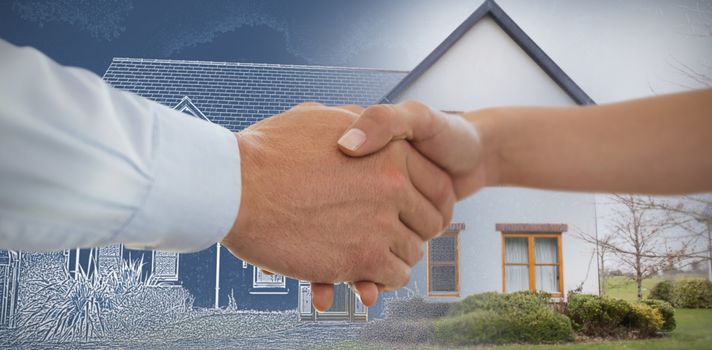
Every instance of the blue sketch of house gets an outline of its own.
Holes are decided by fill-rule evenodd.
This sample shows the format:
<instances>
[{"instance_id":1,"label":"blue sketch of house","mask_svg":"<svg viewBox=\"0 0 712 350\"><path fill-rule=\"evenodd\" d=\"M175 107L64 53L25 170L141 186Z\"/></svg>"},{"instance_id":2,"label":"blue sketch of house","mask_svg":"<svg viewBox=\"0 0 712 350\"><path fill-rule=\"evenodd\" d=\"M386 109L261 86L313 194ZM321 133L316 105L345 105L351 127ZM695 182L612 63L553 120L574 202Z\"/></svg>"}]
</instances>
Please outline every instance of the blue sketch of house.
<instances>
[{"instance_id":1,"label":"blue sketch of house","mask_svg":"<svg viewBox=\"0 0 712 350\"><path fill-rule=\"evenodd\" d=\"M114 58L103 78L113 86L138 94L208 122L216 123L236 132L267 117L280 113L302 102L314 101L329 105L341 105L356 104L365 106L375 103L399 82L407 73L400 71L335 67L162 60ZM334 306L327 313L315 313L311 305L311 292L308 284L282 276L264 274L261 270L234 257L228 250L217 244L205 250L189 254L133 250L117 245L93 249L77 249L66 252L67 267L71 275L80 268L91 273L91 269L111 268L119 263L121 259L143 259L145 275L186 288L195 298L194 307L226 307L232 299L239 310L277 311L298 309L304 320L367 320L367 310L345 284L336 286Z\"/></svg>"}]
</instances>

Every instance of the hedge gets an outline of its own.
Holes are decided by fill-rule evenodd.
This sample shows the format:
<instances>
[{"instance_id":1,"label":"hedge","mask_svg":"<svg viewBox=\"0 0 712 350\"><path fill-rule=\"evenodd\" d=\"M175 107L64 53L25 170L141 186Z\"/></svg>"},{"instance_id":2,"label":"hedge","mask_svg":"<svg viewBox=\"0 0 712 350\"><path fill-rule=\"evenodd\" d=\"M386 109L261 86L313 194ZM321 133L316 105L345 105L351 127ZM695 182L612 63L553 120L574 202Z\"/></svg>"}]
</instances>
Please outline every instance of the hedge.
<instances>
[{"instance_id":1,"label":"hedge","mask_svg":"<svg viewBox=\"0 0 712 350\"><path fill-rule=\"evenodd\" d=\"M444 343L463 345L484 344L527 343L555 343L571 341L575 338L571 323L567 317L554 311L547 303L546 299L542 295L528 292L510 294L486 293L473 295L453 305L449 316L435 322L435 333L438 340Z\"/></svg>"},{"instance_id":2,"label":"hedge","mask_svg":"<svg viewBox=\"0 0 712 350\"><path fill-rule=\"evenodd\" d=\"M671 299L673 305L678 308L712 308L712 284L710 281L703 279L682 279L674 281L674 284Z\"/></svg>"},{"instance_id":3,"label":"hedge","mask_svg":"<svg viewBox=\"0 0 712 350\"><path fill-rule=\"evenodd\" d=\"M571 320L575 330L589 336L606 337L628 337L632 336L643 337L650 337L663 330L670 331L675 328L674 310L670 304L664 301L652 300L641 303L630 303L624 300L585 294L569 293L567 313Z\"/></svg>"},{"instance_id":4,"label":"hedge","mask_svg":"<svg viewBox=\"0 0 712 350\"><path fill-rule=\"evenodd\" d=\"M644 303L650 306L659 311L663 319L664 323L661 330L669 332L676 328L676 322L674 317L675 311L673 307L669 302L662 300L645 300Z\"/></svg>"}]
</instances>

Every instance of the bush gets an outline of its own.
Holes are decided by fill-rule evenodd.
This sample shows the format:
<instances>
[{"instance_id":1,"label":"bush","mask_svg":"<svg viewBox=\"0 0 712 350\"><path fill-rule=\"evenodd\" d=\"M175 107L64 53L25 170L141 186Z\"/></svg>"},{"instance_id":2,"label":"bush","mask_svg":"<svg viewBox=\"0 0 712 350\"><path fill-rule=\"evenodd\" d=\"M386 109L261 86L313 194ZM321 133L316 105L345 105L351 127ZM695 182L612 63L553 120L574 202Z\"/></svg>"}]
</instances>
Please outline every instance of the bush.
<instances>
[{"instance_id":1,"label":"bush","mask_svg":"<svg viewBox=\"0 0 712 350\"><path fill-rule=\"evenodd\" d=\"M439 302L428 302L419 296L409 298L393 298L385 300L385 310L386 320L378 320L368 323L361 332L361 338L365 340L373 341L407 343L433 343L436 341L434 333L434 319L441 318L448 314L451 304Z\"/></svg>"},{"instance_id":2,"label":"bush","mask_svg":"<svg viewBox=\"0 0 712 350\"><path fill-rule=\"evenodd\" d=\"M368 323L361 332L361 336L362 340L412 344L435 343L436 339L435 336L434 319L428 319L414 320L410 319L395 319L391 320L378 320Z\"/></svg>"},{"instance_id":3,"label":"bush","mask_svg":"<svg viewBox=\"0 0 712 350\"><path fill-rule=\"evenodd\" d=\"M527 312L548 306L549 299L546 294L525 291L507 294L495 292L490 292L471 295L459 302L455 303L451 306L449 316L455 316L464 314L478 310L491 310L501 312L512 312L518 310L523 312Z\"/></svg>"},{"instance_id":4,"label":"bush","mask_svg":"<svg viewBox=\"0 0 712 350\"><path fill-rule=\"evenodd\" d=\"M670 303L672 302L673 284L672 280L663 280L655 285L650 291L648 298L653 299L662 300Z\"/></svg>"},{"instance_id":5,"label":"bush","mask_svg":"<svg viewBox=\"0 0 712 350\"><path fill-rule=\"evenodd\" d=\"M90 274L80 268L72 277L63 265L63 278L51 280L40 278L32 282L40 289L36 292L44 298L25 306L20 312L18 326L19 331L18 341L25 342L37 341L52 342L86 341L114 334L131 335L158 328L168 321L175 321L181 315L192 309L193 297L182 287L163 287L154 278L141 279L143 259L132 261L123 260L118 268L104 273L97 272Z\"/></svg>"},{"instance_id":6,"label":"bush","mask_svg":"<svg viewBox=\"0 0 712 350\"><path fill-rule=\"evenodd\" d=\"M385 314L387 319L405 319L412 320L441 318L447 315L452 304L451 303L433 302L428 302L419 296L409 298L393 298L385 300Z\"/></svg>"},{"instance_id":7,"label":"bush","mask_svg":"<svg viewBox=\"0 0 712 350\"><path fill-rule=\"evenodd\" d=\"M640 333L641 336L650 336L655 334L661 330L664 324L664 321L660 311L644 303L635 303L631 305L631 311L628 317L629 324L629 328L636 330Z\"/></svg>"},{"instance_id":8,"label":"bush","mask_svg":"<svg viewBox=\"0 0 712 350\"><path fill-rule=\"evenodd\" d=\"M558 313L548 306L546 297L542 294L526 292L509 294L491 293L477 294L466 298L451 308L450 317L435 322L435 335L441 341L447 343L462 344L497 344L517 342L532 343L553 343L573 340L574 336L570 321L565 316Z\"/></svg>"},{"instance_id":9,"label":"bush","mask_svg":"<svg viewBox=\"0 0 712 350\"><path fill-rule=\"evenodd\" d=\"M664 323L661 330L669 332L676 328L676 322L674 316L675 311L673 307L669 302L661 300L645 300L644 303L659 311L662 317Z\"/></svg>"},{"instance_id":10,"label":"bush","mask_svg":"<svg viewBox=\"0 0 712 350\"><path fill-rule=\"evenodd\" d=\"M712 308L712 283L707 280L701 279L683 279L675 281L673 288L671 299L673 305L678 308Z\"/></svg>"},{"instance_id":11,"label":"bush","mask_svg":"<svg viewBox=\"0 0 712 350\"><path fill-rule=\"evenodd\" d=\"M631 306L627 301L593 295L570 293L568 297L568 303L567 312L573 324L574 329L584 334L591 336L605 336L616 335L624 331L623 324L631 310Z\"/></svg>"}]
</instances>

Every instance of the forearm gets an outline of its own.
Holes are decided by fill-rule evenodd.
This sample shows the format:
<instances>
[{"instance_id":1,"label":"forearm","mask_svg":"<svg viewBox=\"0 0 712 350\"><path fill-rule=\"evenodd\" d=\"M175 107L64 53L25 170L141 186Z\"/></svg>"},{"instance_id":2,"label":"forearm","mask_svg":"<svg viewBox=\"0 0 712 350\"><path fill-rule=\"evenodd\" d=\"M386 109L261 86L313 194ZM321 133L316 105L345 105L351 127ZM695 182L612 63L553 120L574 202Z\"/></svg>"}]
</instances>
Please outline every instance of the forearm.
<instances>
[{"instance_id":1,"label":"forearm","mask_svg":"<svg viewBox=\"0 0 712 350\"><path fill-rule=\"evenodd\" d=\"M496 108L467 113L463 116L476 126L483 140L488 185L508 185L560 190L665 194L712 191L712 89L687 93L677 94L601 106L561 108Z\"/></svg>"},{"instance_id":2,"label":"forearm","mask_svg":"<svg viewBox=\"0 0 712 350\"><path fill-rule=\"evenodd\" d=\"M81 69L62 67L34 49L15 47L0 39L0 173L0 249L57 250L117 243L124 243L133 248L155 248L163 250L197 251L217 242L225 235L234 222L240 199L240 169L237 143L233 134L224 128L196 119L138 96L111 88L98 77Z\"/></svg>"}]
</instances>

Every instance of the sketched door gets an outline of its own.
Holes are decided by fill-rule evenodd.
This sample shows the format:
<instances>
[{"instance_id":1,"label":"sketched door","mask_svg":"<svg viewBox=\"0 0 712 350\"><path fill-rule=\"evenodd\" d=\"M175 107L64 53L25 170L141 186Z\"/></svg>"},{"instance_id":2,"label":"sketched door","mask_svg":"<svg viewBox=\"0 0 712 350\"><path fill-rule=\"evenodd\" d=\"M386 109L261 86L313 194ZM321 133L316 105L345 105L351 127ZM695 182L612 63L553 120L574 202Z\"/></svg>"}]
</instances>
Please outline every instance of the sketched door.
<instances>
[{"instance_id":1,"label":"sketched door","mask_svg":"<svg viewBox=\"0 0 712 350\"><path fill-rule=\"evenodd\" d=\"M300 319L305 320L327 321L330 320L367 321L367 309L360 301L348 285L343 283L334 286L334 290L333 303L330 309L324 312L319 312L314 309L311 303L311 290L308 282L300 281L299 309L300 315Z\"/></svg>"},{"instance_id":2,"label":"sketched door","mask_svg":"<svg viewBox=\"0 0 712 350\"><path fill-rule=\"evenodd\" d=\"M0 328L8 327L12 329L15 325L15 314L17 301L19 277L20 257L20 253L14 251L0 250Z\"/></svg>"}]
</instances>

